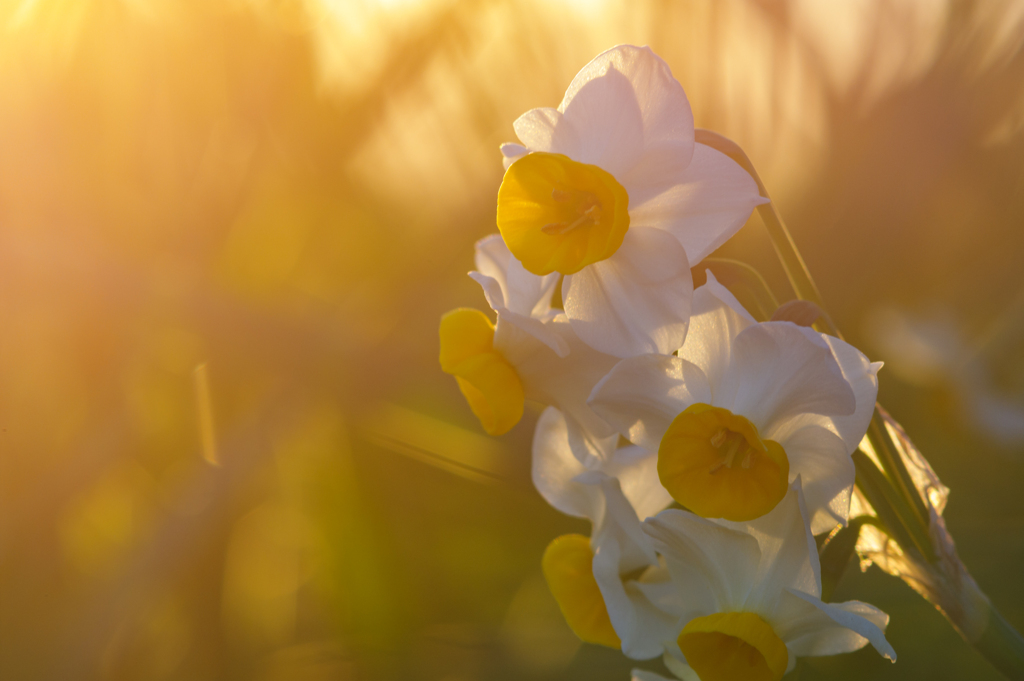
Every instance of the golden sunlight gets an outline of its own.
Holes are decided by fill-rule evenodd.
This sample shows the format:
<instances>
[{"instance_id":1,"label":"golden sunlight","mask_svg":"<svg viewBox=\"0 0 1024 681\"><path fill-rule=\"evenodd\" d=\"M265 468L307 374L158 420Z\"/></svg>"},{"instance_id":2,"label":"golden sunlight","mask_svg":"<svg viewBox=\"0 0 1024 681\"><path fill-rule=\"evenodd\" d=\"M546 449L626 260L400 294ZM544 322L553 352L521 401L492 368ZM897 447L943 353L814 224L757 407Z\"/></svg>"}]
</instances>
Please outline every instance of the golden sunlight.
<instances>
[{"instance_id":1,"label":"golden sunlight","mask_svg":"<svg viewBox=\"0 0 1024 681\"><path fill-rule=\"evenodd\" d=\"M530 449L540 408L504 374L498 406L477 397L483 427L439 363L437 320L448 309L474 306L490 327L496 321L469 272L475 241L496 232L503 143L516 142L513 121L533 107L557 107L571 78L598 53L622 42L653 47L685 89L696 124L735 139L755 162L845 332L873 360L885 360L881 393L901 420L923 429L934 468L959 484L947 524L965 538L956 546L1012 624L1024 626L1024 600L1014 569L1024 562L1024 524L1017 499L1024 468L1024 306L1018 300L1024 249L1024 12L1016 2L739 0L0 0L0 679L422 679L429 681L628 679L634 664L617 651L577 641L545 586L540 557L553 537L589 532L588 521L550 509L534 488ZM973 651L897 581L849 569L837 593L849 601L867 590L895 615L889 633L900 667L855 652L845 665L822 658L801 671L802 679L1001 678L987 668L974 675ZM752 263L784 301L792 295L758 217L713 255ZM588 226L595 209L584 194L567 209L553 198L544 224ZM775 470L770 508L788 480ZM620 641L604 620L599 643ZM670 676L658 657L645 668Z\"/></svg>"}]
</instances>

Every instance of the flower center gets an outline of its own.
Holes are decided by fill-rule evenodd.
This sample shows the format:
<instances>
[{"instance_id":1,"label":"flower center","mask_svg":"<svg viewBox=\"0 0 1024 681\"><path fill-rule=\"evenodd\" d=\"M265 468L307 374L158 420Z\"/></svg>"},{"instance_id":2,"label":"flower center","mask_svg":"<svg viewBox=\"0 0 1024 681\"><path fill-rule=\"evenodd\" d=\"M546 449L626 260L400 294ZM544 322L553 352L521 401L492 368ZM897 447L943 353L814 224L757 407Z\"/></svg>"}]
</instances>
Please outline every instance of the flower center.
<instances>
[{"instance_id":1,"label":"flower center","mask_svg":"<svg viewBox=\"0 0 1024 681\"><path fill-rule=\"evenodd\" d=\"M508 248L527 270L541 276L557 271L563 274L573 274L588 265L608 258L618 250L629 225L628 194L611 174L597 166L581 163L559 154L534 152L516 161L507 170L498 193L497 225Z\"/></svg>"},{"instance_id":2,"label":"flower center","mask_svg":"<svg viewBox=\"0 0 1024 681\"><path fill-rule=\"evenodd\" d=\"M440 362L443 371L455 376L461 391L486 432L491 435L500 435L512 428L522 417L525 399L523 386L515 368L492 347L495 328L485 314L475 309L459 308L442 316L440 328Z\"/></svg>"},{"instance_id":3,"label":"flower center","mask_svg":"<svg viewBox=\"0 0 1024 681\"><path fill-rule=\"evenodd\" d=\"M700 516L738 521L752 520L769 512L785 495L788 488L789 462L783 447L774 441L761 439L756 428L749 420L726 409L700 403L690 406L675 418L663 437L659 447L658 470L660 480L676 501Z\"/></svg>"},{"instance_id":4,"label":"flower center","mask_svg":"<svg viewBox=\"0 0 1024 681\"><path fill-rule=\"evenodd\" d=\"M597 197L590 192L554 188L551 192L552 199L558 203L568 204L574 207L576 216L571 222L555 222L544 225L540 230L545 234L552 236L559 236L564 235L581 226L599 224L601 219L601 205Z\"/></svg>"},{"instance_id":5,"label":"flower center","mask_svg":"<svg viewBox=\"0 0 1024 681\"><path fill-rule=\"evenodd\" d=\"M588 537L577 534L559 536L548 545L542 560L542 568L549 587L571 629L584 642L599 644L618 649L621 645L621 641L612 626L608 612L592 570L593 554Z\"/></svg>"},{"instance_id":6,"label":"flower center","mask_svg":"<svg viewBox=\"0 0 1024 681\"><path fill-rule=\"evenodd\" d=\"M678 644L688 663L702 681L779 681L786 671L789 654L785 644L768 623L754 613L742 612L714 613L713 615L693 619L684 627L678 639Z\"/></svg>"},{"instance_id":7,"label":"flower center","mask_svg":"<svg viewBox=\"0 0 1024 681\"><path fill-rule=\"evenodd\" d=\"M722 426L710 439L711 446L718 450L721 460L708 472L714 474L723 467L732 468L735 464L744 469L749 469L754 451L743 435Z\"/></svg>"}]
</instances>

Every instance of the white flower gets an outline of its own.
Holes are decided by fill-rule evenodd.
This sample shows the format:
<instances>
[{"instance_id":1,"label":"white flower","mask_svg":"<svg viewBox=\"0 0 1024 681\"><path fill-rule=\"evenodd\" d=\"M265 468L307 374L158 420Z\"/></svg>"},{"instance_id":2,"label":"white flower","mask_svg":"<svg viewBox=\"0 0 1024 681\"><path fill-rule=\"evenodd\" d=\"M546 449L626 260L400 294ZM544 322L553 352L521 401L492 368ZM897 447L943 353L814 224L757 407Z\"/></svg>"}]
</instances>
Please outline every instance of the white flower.
<instances>
[{"instance_id":1,"label":"white flower","mask_svg":"<svg viewBox=\"0 0 1024 681\"><path fill-rule=\"evenodd\" d=\"M797 656L833 655L859 649L868 643L893 662L897 656L883 635L889 617L873 606L856 601L828 605L821 601L820 567L798 479L773 511L752 522L709 521L683 511L669 509L644 522L644 528L667 565L676 594L677 644L667 647L666 664L679 678L724 681L777 681L794 666Z\"/></svg>"},{"instance_id":2,"label":"white flower","mask_svg":"<svg viewBox=\"0 0 1024 681\"><path fill-rule=\"evenodd\" d=\"M850 456L864 435L874 408L879 364L871 364L859 351L842 341L789 322L756 322L709 272L707 284L696 291L689 333L677 356L649 355L623 360L594 388L589 404L633 443L659 452L659 472L663 484L683 506L704 517L749 520L768 512L785 495L788 484L800 474L812 516L811 527L816 535L847 521L855 470Z\"/></svg>"},{"instance_id":3,"label":"white flower","mask_svg":"<svg viewBox=\"0 0 1024 681\"><path fill-rule=\"evenodd\" d=\"M581 463L570 451L566 421L558 410L550 407L540 416L533 444L533 480L538 491L553 506L566 514L589 519L592 523L591 538L576 534L557 537L546 550L543 565L547 581L571 628L583 641L616 647L634 659L648 659L662 654L666 637L672 638L675 618L659 609L656 603L670 592L667 572L660 566L651 542L642 529L640 520L666 508L673 500L658 480L655 454L631 445L617 447L618 434L603 441L604 456L591 459L588 466Z\"/></svg>"},{"instance_id":4,"label":"white flower","mask_svg":"<svg viewBox=\"0 0 1024 681\"><path fill-rule=\"evenodd\" d=\"M522 267L495 234L477 243L475 258L478 271L469 273L481 286L490 305L497 314L497 322L494 326L482 311L462 308L448 313L441 320L440 336L442 369L456 377L463 393L487 433L497 435L506 432L521 419L525 399L556 406L566 414L573 450L581 460L602 455L601 439L616 435L616 431L593 412L586 402L591 389L614 365L616 358L601 354L579 340L564 315L551 307L551 297L558 277L518 279L509 275Z\"/></svg>"},{"instance_id":5,"label":"white flower","mask_svg":"<svg viewBox=\"0 0 1024 681\"><path fill-rule=\"evenodd\" d=\"M558 108L534 108L515 121L514 128L522 144L503 144L507 170L498 196L497 223L507 246L526 268L517 276L561 274L565 313L580 339L602 352L624 358L645 353L668 353L680 346L686 333L692 287L689 269L734 234L764 199L749 175L726 155L695 142L693 118L685 93L664 62L649 49L623 45L602 53L576 75Z\"/></svg>"}]
</instances>

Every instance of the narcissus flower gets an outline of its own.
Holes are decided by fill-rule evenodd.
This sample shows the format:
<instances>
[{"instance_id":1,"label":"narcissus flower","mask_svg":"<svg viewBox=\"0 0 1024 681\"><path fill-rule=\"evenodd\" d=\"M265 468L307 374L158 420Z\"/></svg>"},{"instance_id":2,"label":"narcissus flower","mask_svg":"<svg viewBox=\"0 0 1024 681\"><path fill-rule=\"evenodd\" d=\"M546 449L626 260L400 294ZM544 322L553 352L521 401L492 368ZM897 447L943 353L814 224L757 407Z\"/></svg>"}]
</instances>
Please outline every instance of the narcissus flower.
<instances>
[{"instance_id":1,"label":"narcissus flower","mask_svg":"<svg viewBox=\"0 0 1024 681\"><path fill-rule=\"evenodd\" d=\"M565 314L580 338L597 350L620 357L675 351L685 338L692 288L689 268L727 240L743 225L753 208L764 201L751 177L725 154L695 142L693 119L687 97L665 63L647 47L618 46L599 55L576 75L558 108L535 108L517 119L513 127L522 144L502 145L508 168L498 193L497 226L509 249L532 276L564 275L562 287Z\"/></svg>"},{"instance_id":2,"label":"narcissus flower","mask_svg":"<svg viewBox=\"0 0 1024 681\"><path fill-rule=\"evenodd\" d=\"M478 270L470 274L482 287L489 303L498 316L494 325L483 311L461 308L443 315L440 326L440 362L444 371L455 376L462 392L486 432L495 436L506 432L521 419L525 398L559 407L566 415L574 450L581 459L601 454L597 441L616 432L590 409L585 400L593 387L614 365L616 358L601 354L579 340L563 314L550 308L555 279L516 279L508 275L521 267L497 235L481 240L476 247L476 263Z\"/></svg>"},{"instance_id":3,"label":"narcissus flower","mask_svg":"<svg viewBox=\"0 0 1024 681\"><path fill-rule=\"evenodd\" d=\"M685 511L668 509L645 521L644 528L658 553L664 558L676 595L674 614L678 617L674 644L667 647L665 661L670 670L685 681L779 681L795 664L797 656L833 655L859 649L869 642L881 654L894 662L897 656L883 634L889 617L872 605L856 601L828 604L821 601L820 567L798 479L789 489L785 498L768 514L746 524L706 520ZM660 678L648 672L634 672L634 678L648 681Z\"/></svg>"},{"instance_id":4,"label":"narcissus flower","mask_svg":"<svg viewBox=\"0 0 1024 681\"><path fill-rule=\"evenodd\" d=\"M617 434L600 442L605 454L583 465L571 452L565 418L557 409L548 407L539 418L533 445L533 481L540 494L553 506L566 514L589 519L593 524L590 538L575 533L555 538L547 548L542 563L547 582L572 630L584 641L613 647L638 660L660 656L664 648L662 641L671 638L675 620L656 606L658 599L670 593L668 575L658 561L651 541L641 528L641 520L667 507L673 500L657 479L656 454L631 445L619 447Z\"/></svg>"},{"instance_id":5,"label":"narcissus flower","mask_svg":"<svg viewBox=\"0 0 1024 681\"><path fill-rule=\"evenodd\" d=\"M812 518L811 527L816 535L847 521L855 473L851 455L866 431L874 407L879 364L871 364L861 352L842 341L789 322L757 323L709 272L707 284L696 291L689 333L677 356L647 355L623 360L593 389L590 406L631 441L647 449L659 451L658 468L662 483L682 505L700 516L749 521L768 512L784 497L790 481L801 475Z\"/></svg>"}]
</instances>

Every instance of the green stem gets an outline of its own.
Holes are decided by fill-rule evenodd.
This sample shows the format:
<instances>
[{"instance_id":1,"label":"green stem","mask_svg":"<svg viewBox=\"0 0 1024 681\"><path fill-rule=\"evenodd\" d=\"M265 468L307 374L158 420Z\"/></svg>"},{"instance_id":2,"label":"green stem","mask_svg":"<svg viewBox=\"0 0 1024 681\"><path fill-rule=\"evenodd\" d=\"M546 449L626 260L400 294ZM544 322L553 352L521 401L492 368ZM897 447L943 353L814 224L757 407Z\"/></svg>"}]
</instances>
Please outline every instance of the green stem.
<instances>
[{"instance_id":1,"label":"green stem","mask_svg":"<svg viewBox=\"0 0 1024 681\"><path fill-rule=\"evenodd\" d=\"M839 333L827 312L819 291L791 236L773 202L769 201L758 206L758 211L768 232L774 247L794 291L799 299L815 303L822 311L822 318L815 326L819 331L838 337ZM738 144L710 130L697 129L696 134L696 141L716 149L730 157L748 172L757 184L761 197L770 198L766 188L746 154Z\"/></svg>"},{"instance_id":2,"label":"green stem","mask_svg":"<svg viewBox=\"0 0 1024 681\"><path fill-rule=\"evenodd\" d=\"M869 425L867 436L878 457L884 471L896 487L905 501L909 501L909 511L906 515L908 523L923 530L924 542L917 546L922 555L933 562L937 557L927 530L930 521L928 512L923 499L917 490L902 458L894 449L894 444L882 418L876 408Z\"/></svg>"},{"instance_id":3,"label":"green stem","mask_svg":"<svg viewBox=\"0 0 1024 681\"><path fill-rule=\"evenodd\" d=\"M852 456L856 471L856 484L871 505L888 534L900 545L906 547L917 547L924 542L920 532L914 533L905 520L906 510L901 508L901 501L884 475L865 453L857 449Z\"/></svg>"},{"instance_id":4,"label":"green stem","mask_svg":"<svg viewBox=\"0 0 1024 681\"><path fill-rule=\"evenodd\" d=\"M739 145L719 134L706 130L696 130L696 140L727 155L747 171L757 184L760 194L770 200L757 208L797 298L815 303L823 313L815 325L816 330L842 339L841 334L831 319L820 293L807 267L766 188L749 158ZM928 531L929 515L922 499L914 486L910 475L876 409L867 435L882 465L882 469L905 501L898 506L904 512L908 506L913 512L899 514L907 525L908 532L917 538L921 554L932 559L935 555Z\"/></svg>"},{"instance_id":5,"label":"green stem","mask_svg":"<svg viewBox=\"0 0 1024 681\"><path fill-rule=\"evenodd\" d=\"M934 594L909 575L903 576L909 584L932 602L975 649L1011 681L1024 681L1024 638L994 609L960 562L949 538L941 556L937 552L932 540L931 516L877 407L866 435L882 465L880 470L864 452L855 451L852 456L856 470L856 484L876 512L882 529L907 552L909 559L916 555L924 572L938 577L933 582L942 585ZM814 325L818 331L842 338L827 311L819 291L791 236L773 202L769 201L757 208L797 298L815 303L823 314ZM725 154L746 170L755 181L762 196L770 199L767 190L745 152L732 141L714 132L697 129L696 140ZM949 574L959 575L949 583Z\"/></svg>"},{"instance_id":6,"label":"green stem","mask_svg":"<svg viewBox=\"0 0 1024 681\"><path fill-rule=\"evenodd\" d=\"M778 302L760 273L748 264L735 260L715 258L705 258L694 270L694 286L696 287L706 281L705 270L710 270L721 284L730 290L752 315L760 321L768 321L779 306Z\"/></svg>"},{"instance_id":7,"label":"green stem","mask_svg":"<svg viewBox=\"0 0 1024 681\"><path fill-rule=\"evenodd\" d=\"M1006 677L1014 681L1024 681L1024 639L1003 617L993 606L990 611L988 624L979 639L973 643L974 647L997 669Z\"/></svg>"}]
</instances>

